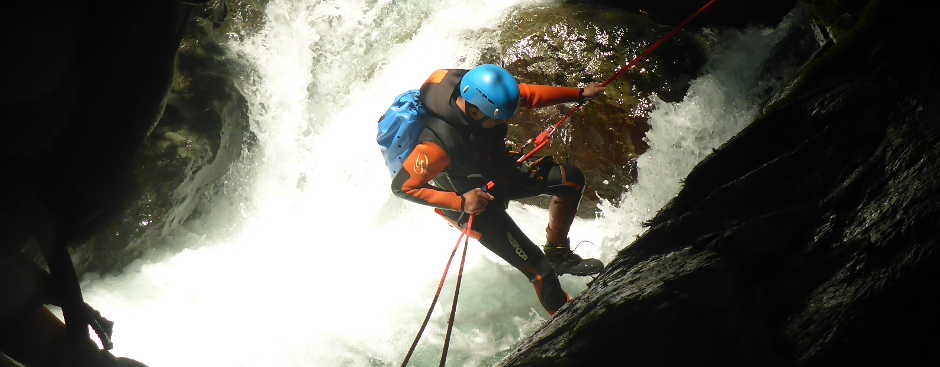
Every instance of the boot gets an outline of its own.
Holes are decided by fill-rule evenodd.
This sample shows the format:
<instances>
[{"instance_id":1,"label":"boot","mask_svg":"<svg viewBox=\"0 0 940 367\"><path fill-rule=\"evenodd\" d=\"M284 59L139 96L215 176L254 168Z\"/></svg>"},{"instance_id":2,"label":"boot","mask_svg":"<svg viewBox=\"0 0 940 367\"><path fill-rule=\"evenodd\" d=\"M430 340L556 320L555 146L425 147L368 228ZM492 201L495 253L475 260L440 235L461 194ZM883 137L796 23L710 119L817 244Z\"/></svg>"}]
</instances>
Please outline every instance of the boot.
<instances>
[{"instance_id":1,"label":"boot","mask_svg":"<svg viewBox=\"0 0 940 367\"><path fill-rule=\"evenodd\" d=\"M604 265L600 260L591 258L584 259L570 250L570 243L567 239L563 242L559 243L547 243L543 248L547 259L558 275L569 274L583 276L596 274L603 270Z\"/></svg>"},{"instance_id":2,"label":"boot","mask_svg":"<svg viewBox=\"0 0 940 367\"><path fill-rule=\"evenodd\" d=\"M599 273L603 268L603 263L596 259L584 259L570 251L570 240L566 237L575 216L580 199L580 194L571 196L555 196L549 204L549 224L546 229L546 243L543 249L547 259L558 275L566 274L581 275L590 275Z\"/></svg>"}]
</instances>

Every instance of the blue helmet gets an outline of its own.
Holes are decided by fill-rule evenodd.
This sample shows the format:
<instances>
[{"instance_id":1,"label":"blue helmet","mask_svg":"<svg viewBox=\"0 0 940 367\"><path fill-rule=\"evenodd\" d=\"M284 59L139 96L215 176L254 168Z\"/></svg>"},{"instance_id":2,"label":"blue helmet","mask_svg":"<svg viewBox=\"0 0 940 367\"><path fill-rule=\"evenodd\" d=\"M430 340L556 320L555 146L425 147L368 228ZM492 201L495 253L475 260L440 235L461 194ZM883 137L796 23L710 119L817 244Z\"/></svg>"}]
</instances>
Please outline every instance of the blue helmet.
<instances>
[{"instance_id":1,"label":"blue helmet","mask_svg":"<svg viewBox=\"0 0 940 367\"><path fill-rule=\"evenodd\" d=\"M506 120L513 116L518 106L519 95L519 87L514 77L504 68L491 64L485 64L476 67L467 72L462 78L459 86L461 97L475 106L488 117L498 120Z\"/></svg>"}]
</instances>

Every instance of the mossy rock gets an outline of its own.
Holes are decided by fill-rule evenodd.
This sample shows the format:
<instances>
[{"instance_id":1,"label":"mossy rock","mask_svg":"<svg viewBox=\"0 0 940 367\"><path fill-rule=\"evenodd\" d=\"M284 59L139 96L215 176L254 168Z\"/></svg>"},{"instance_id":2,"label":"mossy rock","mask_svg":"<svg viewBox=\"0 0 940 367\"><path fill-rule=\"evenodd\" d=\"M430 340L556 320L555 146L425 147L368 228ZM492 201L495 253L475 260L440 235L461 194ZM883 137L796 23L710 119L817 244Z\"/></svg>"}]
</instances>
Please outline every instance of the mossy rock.
<instances>
[{"instance_id":1,"label":"mossy rock","mask_svg":"<svg viewBox=\"0 0 940 367\"><path fill-rule=\"evenodd\" d=\"M571 163L584 170L588 178L586 197L591 199L601 198L617 202L624 188L636 180L636 158L649 148L642 138L650 127L647 121L653 106L650 97L654 94L665 101L680 101L685 94L691 82L698 74L705 61L705 44L691 34L681 32L638 65L610 84L604 96L592 100L554 135L554 141L541 153L555 156L558 161ZM498 43L501 52L484 61L503 65L524 83L564 86L582 86L595 82L603 82L670 30L671 26L656 24L646 16L619 10L574 4L555 7L543 7L515 11L502 25ZM510 144L518 150L528 140L561 119L573 106L569 104L534 110L522 109L510 125Z\"/></svg>"},{"instance_id":2,"label":"mossy rock","mask_svg":"<svg viewBox=\"0 0 940 367\"><path fill-rule=\"evenodd\" d=\"M146 252L179 250L166 248L169 243L161 237L199 212L196 203L217 184L211 182L211 176L222 174L238 159L238 153L250 140L247 124L247 104L235 85L236 78L244 72L243 67L223 48L223 43L233 38L247 37L261 29L264 24L263 9L267 0L239 0L233 1L211 0L203 7L195 8L177 51L175 71L160 121L147 137L134 159L134 192L128 195L132 202L107 227L90 238L75 256L78 270L105 273L117 271Z\"/></svg>"}]
</instances>

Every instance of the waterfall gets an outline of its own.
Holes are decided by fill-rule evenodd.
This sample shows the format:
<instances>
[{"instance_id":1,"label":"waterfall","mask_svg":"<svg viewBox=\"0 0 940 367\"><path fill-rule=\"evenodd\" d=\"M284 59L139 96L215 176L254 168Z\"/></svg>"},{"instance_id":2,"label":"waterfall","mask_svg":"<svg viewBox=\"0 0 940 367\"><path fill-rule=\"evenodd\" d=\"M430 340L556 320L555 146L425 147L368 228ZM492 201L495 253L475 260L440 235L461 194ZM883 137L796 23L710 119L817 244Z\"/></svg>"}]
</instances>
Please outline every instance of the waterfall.
<instances>
[{"instance_id":1,"label":"waterfall","mask_svg":"<svg viewBox=\"0 0 940 367\"><path fill-rule=\"evenodd\" d=\"M374 141L376 121L399 92L419 86L434 69L475 66L481 48L494 40L498 25L514 6L552 5L543 1L327 1L271 0L266 11L266 26L253 38L228 44L232 52L252 66L239 85L249 102L251 129L258 142L247 163L252 176L243 178L248 201L223 207L238 209L244 224L235 230L225 230L172 257L156 262L141 261L119 276L95 279L85 285L86 299L115 321L115 354L131 357L153 366L398 366L421 323L457 234L429 209L391 197L389 177ZM640 181L626 193L621 208L602 203L603 217L596 220L576 219L570 237L601 245L579 249L579 253L608 260L641 230L639 225L678 191L678 181L709 151L741 129L756 114L755 75L773 32L758 30L732 35L728 47L709 64L708 73L695 82L685 101L677 104L658 103L651 121L650 150L639 161ZM524 276L471 240L449 360L453 366L490 366L513 344L548 318ZM456 275L452 272L433 318L412 360L414 366L437 365ZM512 203L509 212L536 243L541 242L548 213L541 208ZM572 296L583 290L588 279L564 276L561 283Z\"/></svg>"}]
</instances>

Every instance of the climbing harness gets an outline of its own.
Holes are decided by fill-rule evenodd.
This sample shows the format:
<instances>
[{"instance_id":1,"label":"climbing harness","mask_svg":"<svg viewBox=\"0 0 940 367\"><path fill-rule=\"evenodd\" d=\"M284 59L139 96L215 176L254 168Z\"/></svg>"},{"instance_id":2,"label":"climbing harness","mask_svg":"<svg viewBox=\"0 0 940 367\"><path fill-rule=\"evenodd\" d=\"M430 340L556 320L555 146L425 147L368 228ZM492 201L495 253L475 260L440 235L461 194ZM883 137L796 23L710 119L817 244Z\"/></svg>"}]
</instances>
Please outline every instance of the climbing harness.
<instances>
[{"instance_id":1,"label":"climbing harness","mask_svg":"<svg viewBox=\"0 0 940 367\"><path fill-rule=\"evenodd\" d=\"M627 71L632 68L647 57L654 51L677 34L684 26L693 20L713 5L718 0L711 0L680 23L664 36L648 47L638 56L631 60L622 67L605 81L601 85L605 87L622 76ZM550 142L552 134L575 113L579 111L586 102L582 101L569 111L563 118L553 125L549 127L535 138L526 142L523 147L525 147L531 144L535 146L532 150L519 158L515 163L522 164L543 148Z\"/></svg>"},{"instance_id":2,"label":"climbing harness","mask_svg":"<svg viewBox=\"0 0 940 367\"><path fill-rule=\"evenodd\" d=\"M470 215L465 228L461 233L448 260L427 314L401 366L405 367L410 359L427 324L439 296L454 256L463 239L464 245L450 316L439 367L445 366L447 353L455 314L466 254L468 242L470 236L475 215ZM711 0L680 23L668 33L646 49L638 56L631 60L600 85L605 86L621 77L625 72L633 67L674 36L687 24L713 5L718 0ZM523 155L515 162L521 165L543 148L550 142L551 136L557 129L584 105L585 101L581 101L559 121L545 130L535 138L528 141L524 146L531 144L536 145L530 152ZM485 192L493 188L495 184L491 180L482 188Z\"/></svg>"}]
</instances>

